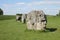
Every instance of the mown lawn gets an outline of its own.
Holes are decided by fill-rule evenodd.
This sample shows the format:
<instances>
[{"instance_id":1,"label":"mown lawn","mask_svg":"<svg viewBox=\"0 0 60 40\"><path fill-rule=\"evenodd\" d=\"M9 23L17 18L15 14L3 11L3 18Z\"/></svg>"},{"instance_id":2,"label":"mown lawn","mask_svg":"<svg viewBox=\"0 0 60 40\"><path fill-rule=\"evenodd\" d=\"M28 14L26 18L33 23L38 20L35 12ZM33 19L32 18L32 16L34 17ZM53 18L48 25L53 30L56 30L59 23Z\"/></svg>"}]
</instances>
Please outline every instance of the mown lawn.
<instances>
[{"instance_id":1,"label":"mown lawn","mask_svg":"<svg viewBox=\"0 0 60 40\"><path fill-rule=\"evenodd\" d=\"M16 16L0 16L0 40L60 40L60 17L56 16L58 17L52 16L47 16L48 21L47 19L48 23L47 21L47 28L56 28L56 30L52 32L53 31L40 32L42 31L27 31L26 28L26 24L24 24L20 22L16 22L15 17Z\"/></svg>"}]
</instances>

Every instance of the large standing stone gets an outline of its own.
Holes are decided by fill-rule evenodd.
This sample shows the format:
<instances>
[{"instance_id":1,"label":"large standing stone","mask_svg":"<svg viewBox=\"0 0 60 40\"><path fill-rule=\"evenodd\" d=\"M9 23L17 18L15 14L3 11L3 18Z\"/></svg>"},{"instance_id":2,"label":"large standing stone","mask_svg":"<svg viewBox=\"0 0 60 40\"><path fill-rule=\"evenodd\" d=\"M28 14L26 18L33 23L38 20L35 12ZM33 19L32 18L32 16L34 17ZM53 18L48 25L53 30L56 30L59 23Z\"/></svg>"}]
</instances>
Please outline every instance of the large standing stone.
<instances>
[{"instance_id":1,"label":"large standing stone","mask_svg":"<svg viewBox=\"0 0 60 40\"><path fill-rule=\"evenodd\" d=\"M36 11L31 11L31 12L27 14L27 29L30 30L45 30L46 26L46 21L47 23L46 17L43 11L42 10L38 11L34 10Z\"/></svg>"}]
</instances>

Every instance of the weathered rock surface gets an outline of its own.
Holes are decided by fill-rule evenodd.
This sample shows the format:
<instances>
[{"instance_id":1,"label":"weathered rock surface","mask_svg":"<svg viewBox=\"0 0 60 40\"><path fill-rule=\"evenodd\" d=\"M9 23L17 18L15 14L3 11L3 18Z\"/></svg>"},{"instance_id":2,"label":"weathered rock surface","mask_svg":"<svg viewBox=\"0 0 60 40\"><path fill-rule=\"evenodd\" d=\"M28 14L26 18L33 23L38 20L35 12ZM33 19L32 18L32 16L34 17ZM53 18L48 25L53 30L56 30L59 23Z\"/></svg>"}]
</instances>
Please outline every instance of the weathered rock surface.
<instances>
[{"instance_id":1,"label":"weathered rock surface","mask_svg":"<svg viewBox=\"0 0 60 40\"><path fill-rule=\"evenodd\" d=\"M30 30L45 30L47 22L46 16L44 12L41 10L37 11L36 10L29 12L27 15L27 20L26 18L27 24L27 29Z\"/></svg>"}]
</instances>

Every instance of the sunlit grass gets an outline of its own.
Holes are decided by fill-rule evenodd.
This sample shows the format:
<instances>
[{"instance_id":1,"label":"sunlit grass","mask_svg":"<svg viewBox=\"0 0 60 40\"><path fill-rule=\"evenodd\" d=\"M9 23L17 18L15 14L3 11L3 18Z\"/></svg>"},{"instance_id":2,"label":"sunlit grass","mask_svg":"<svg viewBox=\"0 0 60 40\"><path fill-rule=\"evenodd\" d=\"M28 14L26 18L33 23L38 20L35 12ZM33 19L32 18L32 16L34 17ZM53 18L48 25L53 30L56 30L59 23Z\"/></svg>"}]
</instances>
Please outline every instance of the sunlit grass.
<instances>
[{"instance_id":1,"label":"sunlit grass","mask_svg":"<svg viewBox=\"0 0 60 40\"><path fill-rule=\"evenodd\" d=\"M49 31L48 32L40 32L40 31L28 31L26 30L26 24L24 24L20 22L16 22L16 20L15 20L15 16L12 16L12 17L11 16L10 17L9 16L6 18L6 16L1 16L0 19L2 18L3 19L3 18L6 19L6 20L0 20L0 40L60 40L60 17L49 16L47 17L48 20L47 20L48 22L47 22L47 28L57 28L58 29L52 32ZM9 19L9 18L11 18ZM7 20L8 19L8 20Z\"/></svg>"}]
</instances>

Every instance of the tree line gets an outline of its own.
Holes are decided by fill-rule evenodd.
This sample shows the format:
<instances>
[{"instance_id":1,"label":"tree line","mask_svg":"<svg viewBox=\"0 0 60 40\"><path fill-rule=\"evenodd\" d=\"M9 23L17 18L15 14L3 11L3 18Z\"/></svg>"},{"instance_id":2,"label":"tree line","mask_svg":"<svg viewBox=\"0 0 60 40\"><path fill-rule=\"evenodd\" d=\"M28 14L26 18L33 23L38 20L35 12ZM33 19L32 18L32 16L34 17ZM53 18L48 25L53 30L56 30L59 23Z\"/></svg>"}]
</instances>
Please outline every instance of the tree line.
<instances>
[{"instance_id":1,"label":"tree line","mask_svg":"<svg viewBox=\"0 0 60 40\"><path fill-rule=\"evenodd\" d=\"M3 15L3 11L0 7L0 15Z\"/></svg>"}]
</instances>

